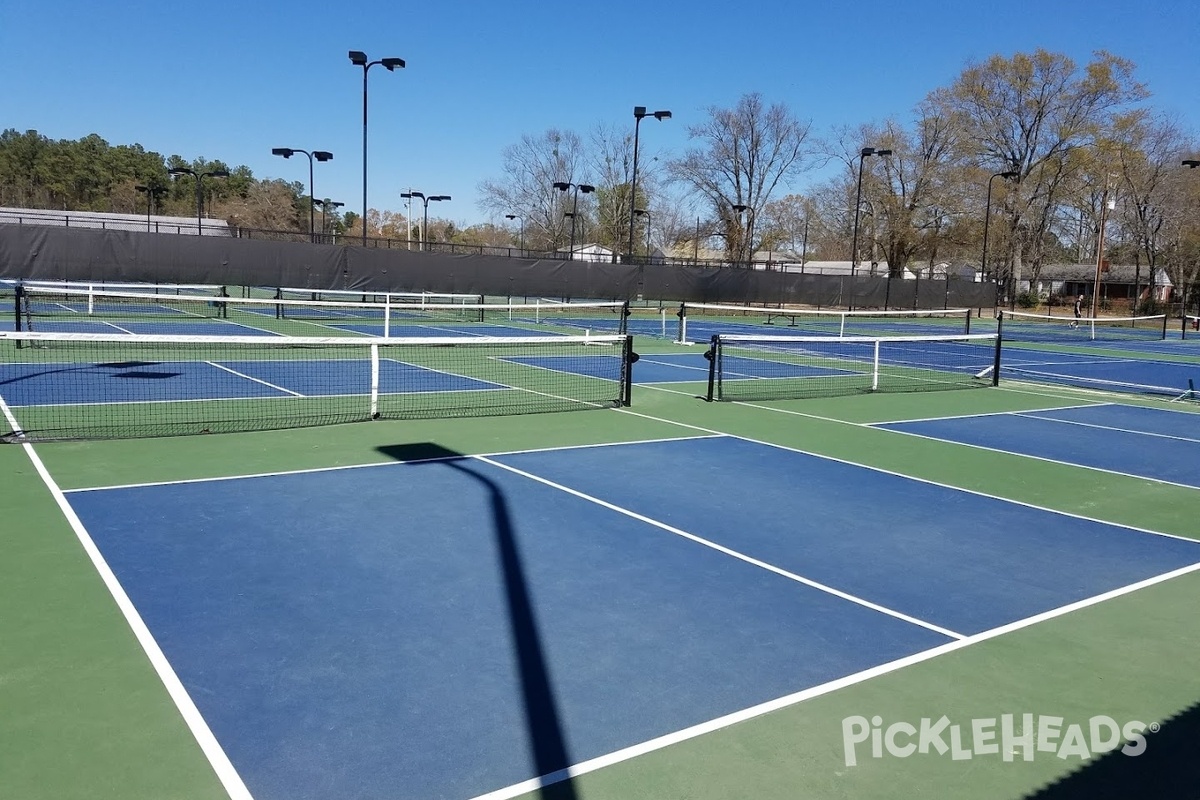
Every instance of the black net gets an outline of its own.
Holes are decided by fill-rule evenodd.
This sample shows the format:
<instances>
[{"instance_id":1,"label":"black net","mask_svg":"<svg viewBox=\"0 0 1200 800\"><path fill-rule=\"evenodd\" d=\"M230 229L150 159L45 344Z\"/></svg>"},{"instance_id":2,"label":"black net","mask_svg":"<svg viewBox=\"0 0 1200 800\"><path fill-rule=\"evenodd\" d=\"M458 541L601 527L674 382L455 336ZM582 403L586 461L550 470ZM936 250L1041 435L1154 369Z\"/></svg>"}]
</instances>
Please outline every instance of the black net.
<instances>
[{"instance_id":1,"label":"black net","mask_svg":"<svg viewBox=\"0 0 1200 800\"><path fill-rule=\"evenodd\" d=\"M880 337L714 336L708 356L711 360L709 400L765 400L839 396L859 393L932 391L995 385L1000 340L994 333L956 336Z\"/></svg>"},{"instance_id":2,"label":"black net","mask_svg":"<svg viewBox=\"0 0 1200 800\"><path fill-rule=\"evenodd\" d=\"M214 287L208 292L171 293L25 286L19 295L17 313L21 330L70 333L118 333L138 335L241 335L418 337L441 336L508 336L624 332L625 316L623 302L572 303L544 300L523 304L481 303L479 295L387 294L382 295L310 292L303 298L298 290L250 290L250 296L230 297L223 287Z\"/></svg>"},{"instance_id":3,"label":"black net","mask_svg":"<svg viewBox=\"0 0 1200 800\"><path fill-rule=\"evenodd\" d=\"M920 310L870 310L848 311L688 303L684 305L675 338L679 341L707 341L717 334L795 333L803 335L891 337L896 336L966 334L970 329L970 309Z\"/></svg>"},{"instance_id":4,"label":"black net","mask_svg":"<svg viewBox=\"0 0 1200 800\"><path fill-rule=\"evenodd\" d=\"M0 405L10 441L140 437L313 426L382 418L424 418L539 413L615 407L629 401L631 340L626 336L487 337L418 339L147 336L0 332Z\"/></svg>"},{"instance_id":5,"label":"black net","mask_svg":"<svg viewBox=\"0 0 1200 800\"><path fill-rule=\"evenodd\" d=\"M1166 338L1166 315L1124 317L1078 318L1021 312L1005 311L1003 315L1003 331L1005 340L1044 343L1069 344L1099 341L1153 340Z\"/></svg>"}]
</instances>

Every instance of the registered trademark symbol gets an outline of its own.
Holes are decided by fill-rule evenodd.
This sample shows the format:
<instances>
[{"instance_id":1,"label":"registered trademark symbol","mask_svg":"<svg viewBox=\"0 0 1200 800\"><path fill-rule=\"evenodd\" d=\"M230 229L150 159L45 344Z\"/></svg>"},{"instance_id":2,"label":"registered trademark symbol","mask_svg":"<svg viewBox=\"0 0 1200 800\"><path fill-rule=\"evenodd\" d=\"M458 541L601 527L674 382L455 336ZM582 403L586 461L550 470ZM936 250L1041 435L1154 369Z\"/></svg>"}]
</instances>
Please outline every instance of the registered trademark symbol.
<instances>
[{"instance_id":1,"label":"registered trademark symbol","mask_svg":"<svg viewBox=\"0 0 1200 800\"><path fill-rule=\"evenodd\" d=\"M1157 733L1161 727L1159 723L1155 722L1156 723L1152 723L1148 726L1148 730L1152 733Z\"/></svg>"}]
</instances>

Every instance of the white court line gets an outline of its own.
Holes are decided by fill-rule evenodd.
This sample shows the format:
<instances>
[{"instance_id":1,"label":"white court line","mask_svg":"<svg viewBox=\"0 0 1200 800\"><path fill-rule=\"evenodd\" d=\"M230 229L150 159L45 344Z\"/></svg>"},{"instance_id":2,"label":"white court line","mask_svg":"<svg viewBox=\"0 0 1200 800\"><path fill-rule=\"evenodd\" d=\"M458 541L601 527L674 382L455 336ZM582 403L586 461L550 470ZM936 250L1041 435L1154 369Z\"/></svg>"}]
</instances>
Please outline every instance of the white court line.
<instances>
[{"instance_id":1,"label":"white court line","mask_svg":"<svg viewBox=\"0 0 1200 800\"><path fill-rule=\"evenodd\" d=\"M208 761L232 800L252 800L252 796L209 727L138 612L65 496L30 443L26 442L22 445L28 457L69 524L135 636ZM0 397L0 410L14 429L20 428L7 406Z\"/></svg>"},{"instance_id":2,"label":"white court line","mask_svg":"<svg viewBox=\"0 0 1200 800\"><path fill-rule=\"evenodd\" d=\"M1026 409L1020 410L980 412L975 413L951 415L884 420L867 423L849 423L869 426L878 426L909 423L914 422L931 422L949 420L982 418L998 416L1041 413L1080 408L1092 408L1115 405L1114 403L1087 402L1069 405L1049 407L1037 409Z\"/></svg>"},{"instance_id":3,"label":"white court line","mask_svg":"<svg viewBox=\"0 0 1200 800\"><path fill-rule=\"evenodd\" d=\"M476 796L473 800L507 800L659 750L828 694L971 646L1195 572L1200 569L1200 562L1185 567L976 634L815 686L579 763L554 772Z\"/></svg>"},{"instance_id":4,"label":"white court line","mask_svg":"<svg viewBox=\"0 0 1200 800\"><path fill-rule=\"evenodd\" d=\"M617 411L706 433L729 437L773 448L856 467L921 483L1036 510L1059 516L1107 525L1144 534L1196 543L1200 543L1197 539L1092 517L1042 506L1032 503L903 473L846 459L692 424L674 421L622 408ZM867 423L849 422L739 401L735 404L766 411L814 418L858 427L869 428L874 427ZM1144 480L1155 480L1139 476L1132 476ZM678 394L683 394L672 390L662 390ZM1082 465L1070 464L1076 468ZM1184 488L1197 489L1189 486Z\"/></svg>"},{"instance_id":5,"label":"white court line","mask_svg":"<svg viewBox=\"0 0 1200 800\"><path fill-rule=\"evenodd\" d=\"M205 364L224 371L236 376L265 386L296 397L305 397L305 395L285 388L261 379L246 374L212 361L204 361ZM279 363L277 362L265 362L268 363Z\"/></svg>"},{"instance_id":6,"label":"white court line","mask_svg":"<svg viewBox=\"0 0 1200 800\"><path fill-rule=\"evenodd\" d=\"M1200 487L1159 478L1100 467L1012 450L967 442L893 428L878 428L889 433L907 436L990 452L1020 457L1053 464L1140 480L1187 489L1196 490Z\"/></svg>"},{"instance_id":7,"label":"white court line","mask_svg":"<svg viewBox=\"0 0 1200 800\"><path fill-rule=\"evenodd\" d=\"M1042 411L1011 412L1010 415L1027 418L1083 427L1145 436L1194 443L1200 443L1200 438L1195 438L1120 427L1047 416L1035 416L1036 413L1050 413L1060 409L1049 409Z\"/></svg>"},{"instance_id":8,"label":"white court line","mask_svg":"<svg viewBox=\"0 0 1200 800\"><path fill-rule=\"evenodd\" d=\"M953 639L964 639L965 635L903 613L791 572L660 521L542 477L484 456L472 456L473 459L513 473L673 534L694 542L775 574L880 613Z\"/></svg>"},{"instance_id":9,"label":"white court line","mask_svg":"<svg viewBox=\"0 0 1200 800\"><path fill-rule=\"evenodd\" d=\"M319 467L224 476L86 487L64 490L66 494L107 490L190 484L297 475L359 469L396 466L471 458L475 455L493 457L619 446L634 444L644 444L718 438L724 438L725 434L716 433L697 436L683 436L559 446L502 451L480 454L460 454L417 459L409 461L383 460L374 462L326 467Z\"/></svg>"}]
</instances>

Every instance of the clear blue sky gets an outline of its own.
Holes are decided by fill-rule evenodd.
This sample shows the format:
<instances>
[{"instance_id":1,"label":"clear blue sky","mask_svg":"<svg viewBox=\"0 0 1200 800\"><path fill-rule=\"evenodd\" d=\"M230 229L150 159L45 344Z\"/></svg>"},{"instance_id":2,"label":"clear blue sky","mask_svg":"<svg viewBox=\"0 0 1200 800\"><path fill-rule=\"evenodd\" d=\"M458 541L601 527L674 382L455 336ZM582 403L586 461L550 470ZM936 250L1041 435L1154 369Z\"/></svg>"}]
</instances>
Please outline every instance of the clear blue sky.
<instances>
[{"instance_id":1,"label":"clear blue sky","mask_svg":"<svg viewBox=\"0 0 1200 800\"><path fill-rule=\"evenodd\" d=\"M408 67L392 74L376 66L370 73L369 205L399 211L401 190L453 195L435 214L465 224L487 220L477 205L479 181L501 177L501 152L523 135L557 127L585 134L599 121L632 127L632 106L671 109L675 119L642 124L646 150L676 152L687 146L687 126L701 120L709 106L731 107L743 93L759 91L768 102L785 102L820 135L833 127L907 116L929 90L948 84L972 61L1042 48L1065 53L1084 64L1098 48L1129 58L1152 93L1151 105L1175 117L1194 134L1200 130L1200 12L1184 0L1052 0L988 3L952 0L801 2L793 0L662 2L549 3L530 0L330 3L299 0L287 4L216 0L188 5L151 0L25 4L0 0L0 51L8 68L0 95L0 128L34 129L54 139L98 134L114 145L139 143L149 150L248 165L255 175L307 182L307 163L270 156L272 146L331 150L335 161L316 165L316 194L361 210L361 69L348 63L347 50L406 59Z\"/></svg>"}]
</instances>

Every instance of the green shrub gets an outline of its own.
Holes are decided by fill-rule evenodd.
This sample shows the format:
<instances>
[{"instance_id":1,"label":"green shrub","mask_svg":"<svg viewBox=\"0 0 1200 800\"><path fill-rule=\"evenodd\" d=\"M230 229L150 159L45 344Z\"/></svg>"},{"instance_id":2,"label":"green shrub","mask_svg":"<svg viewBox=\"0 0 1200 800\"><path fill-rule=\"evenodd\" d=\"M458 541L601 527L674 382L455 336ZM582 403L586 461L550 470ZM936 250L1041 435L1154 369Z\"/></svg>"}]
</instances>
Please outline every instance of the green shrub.
<instances>
[{"instance_id":1,"label":"green shrub","mask_svg":"<svg viewBox=\"0 0 1200 800\"><path fill-rule=\"evenodd\" d=\"M1036 293L1027 291L1017 293L1016 302L1019 307L1028 309L1036 307L1038 304L1038 297Z\"/></svg>"}]
</instances>

